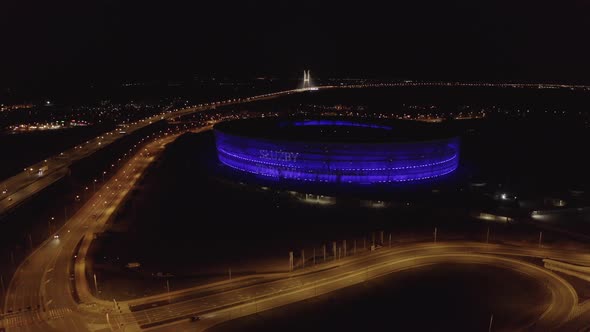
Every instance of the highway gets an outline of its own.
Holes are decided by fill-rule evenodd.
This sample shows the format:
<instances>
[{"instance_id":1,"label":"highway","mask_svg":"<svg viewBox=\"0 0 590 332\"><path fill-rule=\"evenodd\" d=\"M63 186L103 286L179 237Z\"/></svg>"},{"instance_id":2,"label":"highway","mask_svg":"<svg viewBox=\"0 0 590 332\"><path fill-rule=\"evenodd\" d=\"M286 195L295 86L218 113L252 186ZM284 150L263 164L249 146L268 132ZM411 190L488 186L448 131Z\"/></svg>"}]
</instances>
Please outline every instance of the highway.
<instances>
[{"instance_id":1,"label":"highway","mask_svg":"<svg viewBox=\"0 0 590 332\"><path fill-rule=\"evenodd\" d=\"M552 292L552 302L534 328L539 331L554 330L566 322L587 319L588 305L579 305L576 292L566 281L547 269L527 262L519 257L549 258L580 264L590 265L590 255L567 250L467 242L405 244L347 257L292 272L246 277L142 299L115 303L94 298L89 289L94 286L85 277L85 253L95 233L103 230L110 215L115 212L148 166L178 134L160 136L145 145L57 232L60 238L47 240L19 267L8 288L5 304L8 312L1 323L11 331L95 331L99 330L134 331L146 330L175 331L184 328L203 330L227 320L284 305L343 288L389 273L419 266L449 262L460 262L471 264L487 264L513 269L543 281ZM195 314L203 318L198 322L188 323L188 317Z\"/></svg>"},{"instance_id":2,"label":"highway","mask_svg":"<svg viewBox=\"0 0 590 332\"><path fill-rule=\"evenodd\" d=\"M68 173L68 168L75 162L90 155L114 142L123 136L128 135L157 121L172 119L196 112L208 110L217 107L259 101L307 91L309 89L295 89L241 98L237 98L201 104L172 111L163 112L132 123L126 124L120 129L113 130L59 154L27 167L21 172L0 182L0 216L11 210L64 176ZM39 172L43 167L48 167L44 172Z\"/></svg>"},{"instance_id":3,"label":"highway","mask_svg":"<svg viewBox=\"0 0 590 332\"><path fill-rule=\"evenodd\" d=\"M227 281L125 302L116 302L97 299L92 294L93 283L85 278L85 254L95 234L102 232L111 215L115 213L149 166L180 133L166 134L154 138L133 155L56 233L57 238L52 237L42 244L19 266L8 286L0 325L10 331L130 331L153 330L161 331L204 330L221 322L306 299L366 281L390 273L420 266L450 262L470 264L488 264L518 271L542 281L549 289L552 295L550 304L532 329L538 331L579 329L590 326L590 302L579 303L578 295L571 285L552 271L530 262L530 258L544 258L590 266L590 254L565 249L467 242L431 243L414 243L395 246L327 262L295 271L268 275L254 275ZM64 164L39 179L47 179L57 176L75 156L64 154ZM116 139L116 133L96 139L108 144ZM187 322L192 314L201 316L200 322ZM235 99L226 103L249 102L253 99ZM278 96L272 94L263 96L256 100ZM178 112L192 113L196 109L186 109ZM300 92L294 89L281 94ZM22 193L25 200L29 189ZM209 130L209 126L194 131ZM38 184L37 190L41 190L44 185ZM89 141L98 146L98 141ZM84 153L91 153L92 147Z\"/></svg>"},{"instance_id":4,"label":"highway","mask_svg":"<svg viewBox=\"0 0 590 332\"><path fill-rule=\"evenodd\" d=\"M108 132L60 154L26 167L22 172L0 182L0 216L58 180L67 173L67 169L72 163L93 153L109 145L120 137L127 135L156 121L172 119L196 112L212 109L216 107L246 103L276 98L292 94L318 90L343 89L379 88L394 87L484 87L507 88L562 89L580 89L585 90L590 89L588 86L555 84L494 83L429 82L395 82L391 83L377 83L355 84L329 85L280 91L252 96L229 99L193 105L183 108L160 113L129 124L124 124L124 134L117 130ZM40 176L38 170L47 165L47 170ZM6 188L7 192L3 193Z\"/></svg>"},{"instance_id":5,"label":"highway","mask_svg":"<svg viewBox=\"0 0 590 332\"><path fill-rule=\"evenodd\" d=\"M59 238L50 238L31 254L19 267L10 283L5 300L5 307L8 313L4 323L9 328L19 326L20 330L27 331L66 330L79 331L92 330L105 324L107 310L98 305L81 306L85 310L80 310L79 305L75 300L73 281L74 256L77 252L82 239L92 239L94 233L101 231L109 217L122 202L128 192L153 160L157 150L162 150L165 144L176 138L178 135L167 135L148 144L144 147L102 187L96 193L56 234ZM114 316L112 322L117 323Z\"/></svg>"},{"instance_id":6,"label":"highway","mask_svg":"<svg viewBox=\"0 0 590 332\"><path fill-rule=\"evenodd\" d=\"M126 129L126 134L120 134L117 130L109 132L63 152L58 155L42 161L28 167L21 172L5 180L0 183L0 188L7 190L7 193L0 195L0 216L25 201L30 197L42 190L61 178L68 173L68 168L75 162L90 155L107 146L121 137L137 130L153 122L151 118L150 120L144 121L129 125ZM43 167L47 167L47 170L40 174L39 170Z\"/></svg>"},{"instance_id":7,"label":"highway","mask_svg":"<svg viewBox=\"0 0 590 332\"><path fill-rule=\"evenodd\" d=\"M395 82L391 83L376 83L329 85L280 91L246 97L236 98L198 104L183 108L160 113L135 122L124 125L124 134L117 130L104 134L60 154L26 167L22 172L0 182L0 216L58 180L67 173L67 169L72 163L101 149L123 136L127 135L156 121L166 119L172 119L196 112L208 110L216 107L260 101L308 91L338 89L352 89L398 87L485 87L508 88L559 89L578 89L585 90L590 89L588 86L555 84L492 83L429 82ZM47 165L47 170L40 176L38 170ZM7 192L3 193L6 188Z\"/></svg>"}]
</instances>

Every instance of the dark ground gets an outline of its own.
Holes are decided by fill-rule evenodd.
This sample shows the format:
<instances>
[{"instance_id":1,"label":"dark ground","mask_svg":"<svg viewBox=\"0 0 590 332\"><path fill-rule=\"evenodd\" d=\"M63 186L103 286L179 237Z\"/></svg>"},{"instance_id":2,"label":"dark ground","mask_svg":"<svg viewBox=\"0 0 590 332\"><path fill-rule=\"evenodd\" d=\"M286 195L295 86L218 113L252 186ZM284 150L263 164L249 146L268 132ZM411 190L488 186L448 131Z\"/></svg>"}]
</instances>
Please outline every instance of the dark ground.
<instances>
[{"instance_id":1,"label":"dark ground","mask_svg":"<svg viewBox=\"0 0 590 332\"><path fill-rule=\"evenodd\" d=\"M173 289L204 280L222 278L228 266L242 266L242 273L253 272L250 262L263 255L279 261L282 267L288 250L310 249L333 240L369 238L371 232L382 229L394 233L394 241L402 240L401 234L415 240L430 240L434 225L438 227L440 240L453 239L453 231L460 230L472 239L482 240L488 225L465 219L467 202L476 206L491 203L487 200L473 199L472 192L456 193L460 189L453 180L433 185L442 190L440 195L422 195L434 186L430 184L423 185L416 195L402 189L395 196L396 208L383 210L341 206L337 208L305 205L273 190L261 190L258 182L243 187L235 176L223 181L226 172L210 173L211 167L216 165L212 141L188 135L173 145L156 169L152 170L113 225L112 231L104 235L93 247L98 273L106 282L105 294L127 292L126 296L164 291L164 281L150 277L153 272L171 272L177 276L170 282ZM287 110L301 104L362 104L372 111L394 112L403 111L403 104L439 105L440 111L457 110L457 106L465 104L531 108L534 115L531 119L490 118L483 123L470 120L459 126L463 136L461 178L488 182L488 189L518 188L530 196L588 187L590 159L584 158L583 143L588 141L590 132L583 123L546 115L543 110L566 110L571 113L588 110L589 98L585 93L563 91L454 89L377 89L369 91L342 91L286 98L257 104L262 110ZM15 266L30 249L27 237L31 232L34 246L47 236L47 219L50 215L62 220L63 208L86 182L75 179L75 184L68 183L44 194L25 208L15 212L10 225L3 219L2 231L15 235L3 243L1 266ZM89 127L21 136L0 136L0 145L5 153L0 172L18 171L23 164L36 161L94 135ZM500 241L509 238L535 242L538 232L527 226L507 226L491 224L491 241ZM139 261L144 265L139 272L128 271L123 266L130 261ZM81 174L96 171L96 164L81 166ZM551 233L543 232L544 243L555 241ZM434 209L424 207L445 206L452 202L450 209ZM103 163L115 155L96 156ZM412 204L405 207L403 197L412 197ZM9 268L2 270L6 282ZM18 224L18 233L11 229ZM75 209L68 206L68 214Z\"/></svg>"},{"instance_id":2,"label":"dark ground","mask_svg":"<svg viewBox=\"0 0 590 332\"><path fill-rule=\"evenodd\" d=\"M368 331L372 330L403 331L488 331L490 315L494 315L493 330L517 330L535 321L548 306L551 296L542 284L523 275L512 271L483 265L446 264L423 267L391 274L374 280L315 298L227 322L211 329L212 332L255 331Z\"/></svg>"},{"instance_id":3,"label":"dark ground","mask_svg":"<svg viewBox=\"0 0 590 332\"><path fill-rule=\"evenodd\" d=\"M358 239L359 247L363 237L370 240L371 233L381 230L393 234L394 243L402 241L430 241L434 227L438 228L439 241L461 239L484 241L487 227L491 228L491 241L518 241L536 243L539 231L526 224L507 225L487 224L473 220L469 215L472 210L498 204L482 194L471 192L465 183L470 174L412 186L400 186L377 194L392 201L392 208L376 209L361 207L359 201L364 198L355 196L355 190L345 190L344 198L338 198L336 205L323 206L304 204L287 193L285 185L239 175L218 165L211 133L184 135L170 146L120 212L109 231L101 235L90 248L94 263L93 271L103 282L102 296L108 298L115 296L120 299L163 292L166 279L153 276L159 273L173 275L170 279L171 288L176 289L225 277L230 266L234 275L285 270L289 250L294 250L297 256L303 247L309 252L333 241ZM545 231L542 239L546 245L564 239ZM468 141L463 163L473 165L475 161L469 158L472 141ZM140 262L142 267L133 271L124 267L128 262ZM316 193L324 188L308 188ZM439 193L432 193L433 188L441 189ZM300 186L292 190L306 190Z\"/></svg>"},{"instance_id":4,"label":"dark ground","mask_svg":"<svg viewBox=\"0 0 590 332\"><path fill-rule=\"evenodd\" d=\"M24 167L41 161L46 158L56 155L64 151L99 135L109 128L101 126L91 126L87 127L82 127L57 130L52 130L24 133L3 133L0 127L0 151L2 151L3 157L0 166L0 179L8 178L22 171Z\"/></svg>"},{"instance_id":5,"label":"dark ground","mask_svg":"<svg viewBox=\"0 0 590 332\"><path fill-rule=\"evenodd\" d=\"M163 128L161 122L157 122L151 125L125 137L93 154L76 162L71 166L69 174L39 193L30 198L17 208L12 210L5 214L0 216L0 234L10 234L10 236L4 236L0 242L0 277L7 284L21 261L29 255L31 251L61 228L67 218L71 217L85 202L91 196L94 188L92 179L100 179L96 184L98 190L102 184L102 170L106 171L105 182L113 174L111 166L120 158L125 162L124 154L144 136ZM55 141L48 139L48 145ZM65 142L65 137L60 139ZM0 293L0 297L4 295Z\"/></svg>"}]
</instances>

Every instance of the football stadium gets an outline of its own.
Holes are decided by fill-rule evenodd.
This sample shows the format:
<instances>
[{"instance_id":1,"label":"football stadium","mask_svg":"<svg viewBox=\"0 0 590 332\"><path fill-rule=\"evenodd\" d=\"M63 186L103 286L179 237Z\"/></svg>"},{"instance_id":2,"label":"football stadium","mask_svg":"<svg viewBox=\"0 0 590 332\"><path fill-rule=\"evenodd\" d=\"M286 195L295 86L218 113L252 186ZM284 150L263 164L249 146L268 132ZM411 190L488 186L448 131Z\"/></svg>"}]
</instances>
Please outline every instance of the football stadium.
<instances>
[{"instance_id":1,"label":"football stadium","mask_svg":"<svg viewBox=\"0 0 590 332\"><path fill-rule=\"evenodd\" d=\"M221 163L237 170L269 178L317 182L351 184L368 184L419 181L443 176L456 170L459 164L460 150L460 142L458 137L453 135L438 123L426 123L413 121L368 119L362 118L320 118L310 119L288 118L259 118L223 122L216 125L214 131L218 158Z\"/></svg>"}]
</instances>

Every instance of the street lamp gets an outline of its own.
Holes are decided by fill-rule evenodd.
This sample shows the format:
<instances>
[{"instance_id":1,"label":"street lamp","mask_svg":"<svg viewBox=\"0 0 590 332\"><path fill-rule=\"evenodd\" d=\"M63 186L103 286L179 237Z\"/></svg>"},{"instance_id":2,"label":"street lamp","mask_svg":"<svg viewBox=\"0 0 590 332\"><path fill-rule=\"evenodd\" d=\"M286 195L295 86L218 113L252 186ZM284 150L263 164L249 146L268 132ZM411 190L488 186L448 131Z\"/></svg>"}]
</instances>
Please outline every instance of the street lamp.
<instances>
[{"instance_id":1,"label":"street lamp","mask_svg":"<svg viewBox=\"0 0 590 332\"><path fill-rule=\"evenodd\" d=\"M51 226L52 220L53 222L55 218L53 217L52 217L48 220L48 233L50 237L51 235Z\"/></svg>"}]
</instances>

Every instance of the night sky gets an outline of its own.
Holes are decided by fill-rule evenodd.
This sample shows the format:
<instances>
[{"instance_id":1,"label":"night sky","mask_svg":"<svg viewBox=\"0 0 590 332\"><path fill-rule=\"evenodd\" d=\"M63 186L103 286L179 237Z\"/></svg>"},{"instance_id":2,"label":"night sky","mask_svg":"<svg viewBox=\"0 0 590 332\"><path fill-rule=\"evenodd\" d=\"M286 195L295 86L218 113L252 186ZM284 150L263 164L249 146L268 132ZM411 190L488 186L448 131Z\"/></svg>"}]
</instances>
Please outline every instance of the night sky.
<instances>
[{"instance_id":1,"label":"night sky","mask_svg":"<svg viewBox=\"0 0 590 332\"><path fill-rule=\"evenodd\" d=\"M260 76L293 77L306 67L321 77L368 77L433 80L495 80L552 81L590 83L589 1L477 1L471 0L449 1L434 0L402 1L346 1L149 1L17 1L9 0L0 5L2 46L0 85L7 87L43 84L76 84L84 82L111 82L156 79L185 79L200 75Z\"/></svg>"}]
</instances>

